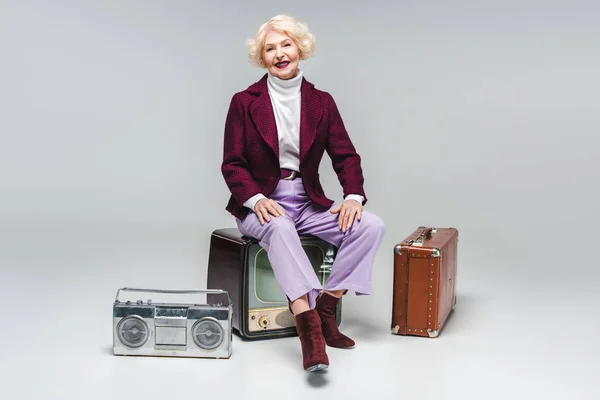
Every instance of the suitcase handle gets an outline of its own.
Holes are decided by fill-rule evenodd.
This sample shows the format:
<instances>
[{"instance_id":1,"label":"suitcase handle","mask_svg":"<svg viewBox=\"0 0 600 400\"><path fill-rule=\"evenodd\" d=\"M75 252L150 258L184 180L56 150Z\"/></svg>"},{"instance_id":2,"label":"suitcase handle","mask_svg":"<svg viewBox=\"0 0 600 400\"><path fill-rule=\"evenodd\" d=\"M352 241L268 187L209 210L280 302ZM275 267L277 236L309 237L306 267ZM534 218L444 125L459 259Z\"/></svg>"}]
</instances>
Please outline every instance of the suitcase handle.
<instances>
[{"instance_id":1,"label":"suitcase handle","mask_svg":"<svg viewBox=\"0 0 600 400\"><path fill-rule=\"evenodd\" d=\"M423 246L425 239L431 238L432 234L436 232L436 228L430 227L419 227L422 229L418 238L414 240L410 240L408 244L410 245L417 246Z\"/></svg>"},{"instance_id":2,"label":"suitcase handle","mask_svg":"<svg viewBox=\"0 0 600 400\"><path fill-rule=\"evenodd\" d=\"M419 237L419 238L423 237L424 238L429 238L431 237L433 232L434 232L434 228L430 227L423 227L423 228Z\"/></svg>"}]
</instances>

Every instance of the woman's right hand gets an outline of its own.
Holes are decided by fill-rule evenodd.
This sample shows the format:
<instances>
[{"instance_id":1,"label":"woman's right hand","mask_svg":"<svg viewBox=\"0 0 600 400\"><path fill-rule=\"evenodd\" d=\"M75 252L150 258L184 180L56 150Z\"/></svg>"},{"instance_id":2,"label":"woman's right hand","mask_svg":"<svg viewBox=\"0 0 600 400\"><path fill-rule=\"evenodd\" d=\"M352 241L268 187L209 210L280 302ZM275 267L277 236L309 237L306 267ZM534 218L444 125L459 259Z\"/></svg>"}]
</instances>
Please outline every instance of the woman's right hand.
<instances>
[{"instance_id":1,"label":"woman's right hand","mask_svg":"<svg viewBox=\"0 0 600 400\"><path fill-rule=\"evenodd\" d=\"M278 203L271 199L263 198L255 204L254 210L262 226L265 222L270 222L271 220L270 214L276 217L286 215L283 209Z\"/></svg>"}]
</instances>

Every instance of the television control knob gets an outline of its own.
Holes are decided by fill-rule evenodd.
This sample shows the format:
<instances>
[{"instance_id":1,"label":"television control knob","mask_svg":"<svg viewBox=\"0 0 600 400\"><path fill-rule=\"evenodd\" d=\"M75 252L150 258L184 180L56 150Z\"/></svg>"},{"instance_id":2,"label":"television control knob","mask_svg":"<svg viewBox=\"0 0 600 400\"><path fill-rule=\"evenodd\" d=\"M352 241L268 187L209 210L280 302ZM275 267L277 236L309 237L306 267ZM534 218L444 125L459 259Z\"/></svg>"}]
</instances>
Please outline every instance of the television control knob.
<instances>
[{"instance_id":1,"label":"television control knob","mask_svg":"<svg viewBox=\"0 0 600 400\"><path fill-rule=\"evenodd\" d=\"M261 315L263 316L259 317L258 323L261 328L266 329L269 327L271 322L269 317L265 315Z\"/></svg>"},{"instance_id":2,"label":"television control knob","mask_svg":"<svg viewBox=\"0 0 600 400\"><path fill-rule=\"evenodd\" d=\"M137 300L137 304L140 305L144 304L143 303L143 301L141 300Z\"/></svg>"}]
</instances>

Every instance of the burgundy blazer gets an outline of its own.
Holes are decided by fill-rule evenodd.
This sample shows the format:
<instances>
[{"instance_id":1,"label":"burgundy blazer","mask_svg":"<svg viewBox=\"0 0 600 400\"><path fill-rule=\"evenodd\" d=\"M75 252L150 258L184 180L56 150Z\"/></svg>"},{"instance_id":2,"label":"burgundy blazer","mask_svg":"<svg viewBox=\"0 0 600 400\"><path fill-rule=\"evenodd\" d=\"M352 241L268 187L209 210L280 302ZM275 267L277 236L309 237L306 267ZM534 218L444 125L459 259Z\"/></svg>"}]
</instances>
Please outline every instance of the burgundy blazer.
<instances>
[{"instance_id":1,"label":"burgundy blazer","mask_svg":"<svg viewBox=\"0 0 600 400\"><path fill-rule=\"evenodd\" d=\"M274 191L281 177L277 128L274 113L267 86L267 73L262 79L234 95L231 101L225 124L223 158L221 170L231 194L226 210L239 219L243 219L250 210L242 204L259 192L268 197ZM303 77L301 88L300 145L300 171L305 189L310 199L315 203L324 207L330 207L334 202L325 195L319 179L319 165L326 150L342 187L344 197L350 194L359 194L365 198L363 205L367 201L363 186L364 182L360 157L353 146L333 98L329 93L317 89Z\"/></svg>"}]
</instances>

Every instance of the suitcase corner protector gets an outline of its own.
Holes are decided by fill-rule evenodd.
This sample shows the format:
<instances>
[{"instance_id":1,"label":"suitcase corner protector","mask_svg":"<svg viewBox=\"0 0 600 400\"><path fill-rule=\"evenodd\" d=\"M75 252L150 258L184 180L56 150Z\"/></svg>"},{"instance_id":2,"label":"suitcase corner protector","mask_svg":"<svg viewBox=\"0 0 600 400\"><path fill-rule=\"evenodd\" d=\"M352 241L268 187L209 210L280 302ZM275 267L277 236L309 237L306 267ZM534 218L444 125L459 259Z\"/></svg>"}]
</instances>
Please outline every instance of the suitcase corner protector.
<instances>
[{"instance_id":1,"label":"suitcase corner protector","mask_svg":"<svg viewBox=\"0 0 600 400\"><path fill-rule=\"evenodd\" d=\"M397 244L394 248L394 251L396 255L402 255L402 246L401 244Z\"/></svg>"},{"instance_id":2,"label":"suitcase corner protector","mask_svg":"<svg viewBox=\"0 0 600 400\"><path fill-rule=\"evenodd\" d=\"M400 329L399 325L395 325L397 326L392 327L391 332L393 334L399 334L399 329Z\"/></svg>"},{"instance_id":3,"label":"suitcase corner protector","mask_svg":"<svg viewBox=\"0 0 600 400\"><path fill-rule=\"evenodd\" d=\"M428 336L431 338L435 338L438 337L439 333L439 330L437 330L427 329Z\"/></svg>"}]
</instances>

